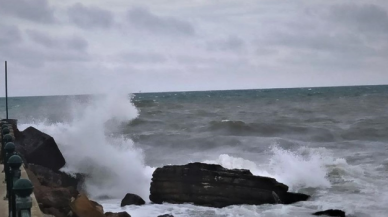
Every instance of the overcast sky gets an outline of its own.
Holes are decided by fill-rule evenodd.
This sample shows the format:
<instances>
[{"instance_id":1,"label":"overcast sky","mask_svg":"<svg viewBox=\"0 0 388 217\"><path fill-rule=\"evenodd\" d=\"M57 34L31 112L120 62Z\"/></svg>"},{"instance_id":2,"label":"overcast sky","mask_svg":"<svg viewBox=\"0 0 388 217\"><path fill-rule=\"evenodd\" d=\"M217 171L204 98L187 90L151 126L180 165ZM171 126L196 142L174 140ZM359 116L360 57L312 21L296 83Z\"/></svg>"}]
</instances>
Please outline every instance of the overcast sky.
<instances>
[{"instance_id":1,"label":"overcast sky","mask_svg":"<svg viewBox=\"0 0 388 217\"><path fill-rule=\"evenodd\" d=\"M47 95L92 93L103 92L112 87L119 87L131 92L264 88L283 87L323 86L383 84L388 83L388 1L328 0L294 0L290 1L262 0L115 0L104 1L100 0L67 1L47 0L0 0L0 61L8 60L10 95ZM3 93L4 85L0 82Z\"/></svg>"}]
</instances>

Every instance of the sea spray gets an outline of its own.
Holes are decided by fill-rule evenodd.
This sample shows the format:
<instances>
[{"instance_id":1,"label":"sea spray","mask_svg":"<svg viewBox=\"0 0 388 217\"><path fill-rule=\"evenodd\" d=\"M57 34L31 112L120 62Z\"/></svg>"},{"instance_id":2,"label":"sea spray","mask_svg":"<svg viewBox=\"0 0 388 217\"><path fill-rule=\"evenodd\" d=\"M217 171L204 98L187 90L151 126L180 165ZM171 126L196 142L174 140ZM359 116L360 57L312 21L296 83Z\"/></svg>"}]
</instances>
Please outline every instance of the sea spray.
<instances>
[{"instance_id":1,"label":"sea spray","mask_svg":"<svg viewBox=\"0 0 388 217\"><path fill-rule=\"evenodd\" d=\"M150 182L153 169L144 165L144 157L141 149L135 147L131 139L121 136L114 136L110 134L115 124L127 123L138 116L138 112L135 106L131 102L127 95L119 94L114 94L99 96L94 96L86 102L72 101L72 117L69 122L50 124L41 123L33 126L54 137L58 145L66 160L66 165L62 170L69 173L80 173L86 175L84 187L87 193L93 198L105 197L116 198L121 198L127 193L134 193L140 195L143 199L148 200Z\"/></svg>"},{"instance_id":2,"label":"sea spray","mask_svg":"<svg viewBox=\"0 0 388 217\"><path fill-rule=\"evenodd\" d=\"M268 163L262 165L258 165L254 162L241 158L233 157L226 154L222 154L215 160L208 160L204 163L212 163L219 164L230 169L248 169L255 175L272 177L283 183L287 184L291 190L297 190L303 188L311 187L315 188L319 187L323 188L327 188L331 186L327 176L327 166L335 161L327 161L323 155L324 150L301 148L295 151L286 150L276 146L270 146Z\"/></svg>"}]
</instances>

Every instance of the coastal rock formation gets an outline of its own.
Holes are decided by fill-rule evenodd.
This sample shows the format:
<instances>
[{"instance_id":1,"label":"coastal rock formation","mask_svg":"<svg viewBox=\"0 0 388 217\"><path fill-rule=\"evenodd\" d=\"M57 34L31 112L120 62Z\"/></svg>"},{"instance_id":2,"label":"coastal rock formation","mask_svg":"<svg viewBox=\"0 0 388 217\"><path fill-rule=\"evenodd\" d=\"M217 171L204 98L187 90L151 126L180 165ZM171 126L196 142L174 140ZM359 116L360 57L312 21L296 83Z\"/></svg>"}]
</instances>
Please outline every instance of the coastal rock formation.
<instances>
[{"instance_id":1,"label":"coastal rock formation","mask_svg":"<svg viewBox=\"0 0 388 217\"><path fill-rule=\"evenodd\" d=\"M254 205L283 203L288 204L309 199L309 195L288 192L288 186L278 182L272 178L258 176L254 176L249 170L227 169L219 165L199 163L190 163L190 164L179 166L165 166L161 168L157 168L153 174L150 199L153 203L161 203L165 202L172 203L193 203L197 205L216 207L223 207L231 205L246 204Z\"/></svg>"},{"instance_id":2,"label":"coastal rock formation","mask_svg":"<svg viewBox=\"0 0 388 217\"><path fill-rule=\"evenodd\" d=\"M32 164L28 164L28 169L35 174L35 175L39 180L39 182L43 185L54 188L61 187L68 187L73 186L71 187L77 188L78 182L77 178L69 175L65 173L58 171L54 171L48 168L43 167L43 166Z\"/></svg>"},{"instance_id":3,"label":"coastal rock formation","mask_svg":"<svg viewBox=\"0 0 388 217\"><path fill-rule=\"evenodd\" d=\"M326 216L341 217L345 217L346 215L344 211L340 210L335 210L331 209L329 210L322 211L318 212L312 214L318 216Z\"/></svg>"},{"instance_id":4,"label":"coastal rock formation","mask_svg":"<svg viewBox=\"0 0 388 217\"><path fill-rule=\"evenodd\" d=\"M78 195L77 186L77 181L73 178L64 173L59 172L55 172L47 168L42 167L37 165L30 164L25 168L29 178L34 186L34 193L37 199L39 206L43 213L53 215L57 217L66 217L66 214L70 212L70 202L71 198Z\"/></svg>"},{"instance_id":5,"label":"coastal rock formation","mask_svg":"<svg viewBox=\"0 0 388 217\"><path fill-rule=\"evenodd\" d=\"M121 203L121 207L128 205L144 205L145 203L145 202L140 196L133 194L128 193L122 200Z\"/></svg>"},{"instance_id":6,"label":"coastal rock formation","mask_svg":"<svg viewBox=\"0 0 388 217\"><path fill-rule=\"evenodd\" d=\"M102 207L100 207L95 203L91 202L85 195L81 194L79 195L78 195L76 199L70 203L71 210L73 214L74 215L78 217L105 217L105 216L101 210Z\"/></svg>"},{"instance_id":7,"label":"coastal rock formation","mask_svg":"<svg viewBox=\"0 0 388 217\"><path fill-rule=\"evenodd\" d=\"M55 141L52 137L32 127L29 127L20 133L19 137L16 137L15 143L17 151L21 154L25 161L25 163L32 164L40 165L55 171L57 171L64 166L66 162Z\"/></svg>"},{"instance_id":8,"label":"coastal rock formation","mask_svg":"<svg viewBox=\"0 0 388 217\"><path fill-rule=\"evenodd\" d=\"M70 204L71 202L71 198L75 197L79 194L78 190L78 186L82 181L83 177L80 175L73 177L65 173L59 171L66 163L64 158L57 145L52 137L32 127L30 127L21 132L17 129L16 120L12 121L12 131L15 137L15 141L14 141L18 154L23 158L24 166L30 180L33 184L34 188L34 193L38 203L39 207L44 214L48 215L52 215L56 217L67 217L71 210ZM104 212L101 205L99 206L95 205L102 215Z\"/></svg>"},{"instance_id":9,"label":"coastal rock formation","mask_svg":"<svg viewBox=\"0 0 388 217\"><path fill-rule=\"evenodd\" d=\"M104 210L102 205L92 200L90 200L90 201L93 207L94 206L100 213L104 214Z\"/></svg>"}]
</instances>

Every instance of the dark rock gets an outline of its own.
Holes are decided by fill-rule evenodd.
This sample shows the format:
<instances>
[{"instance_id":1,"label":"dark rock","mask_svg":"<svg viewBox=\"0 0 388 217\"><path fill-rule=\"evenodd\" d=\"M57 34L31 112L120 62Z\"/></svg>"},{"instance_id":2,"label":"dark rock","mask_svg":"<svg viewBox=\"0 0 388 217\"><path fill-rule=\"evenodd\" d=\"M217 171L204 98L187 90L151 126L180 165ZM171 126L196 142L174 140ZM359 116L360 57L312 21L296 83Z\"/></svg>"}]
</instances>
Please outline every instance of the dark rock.
<instances>
[{"instance_id":1,"label":"dark rock","mask_svg":"<svg viewBox=\"0 0 388 217\"><path fill-rule=\"evenodd\" d=\"M169 214L166 214L158 216L159 217L175 217L173 215Z\"/></svg>"},{"instance_id":2,"label":"dark rock","mask_svg":"<svg viewBox=\"0 0 388 217\"><path fill-rule=\"evenodd\" d=\"M283 202L285 204L290 204L301 201L305 201L308 200L309 196L305 194L297 193L295 193L287 192L285 195Z\"/></svg>"},{"instance_id":3,"label":"dark rock","mask_svg":"<svg viewBox=\"0 0 388 217\"><path fill-rule=\"evenodd\" d=\"M69 175L65 173L58 171L54 172L54 171L39 165L29 164L28 165L28 169L35 174L35 175L38 179L41 185L42 185L55 188L58 187L68 187L73 186L71 187L77 188L78 182L77 178Z\"/></svg>"},{"instance_id":4,"label":"dark rock","mask_svg":"<svg viewBox=\"0 0 388 217\"><path fill-rule=\"evenodd\" d=\"M40 165L53 170L57 171L64 166L66 162L55 141L52 137L32 127L30 127L21 132L20 137L16 137L17 139L15 143L17 150L23 157L26 163Z\"/></svg>"},{"instance_id":5,"label":"dark rock","mask_svg":"<svg viewBox=\"0 0 388 217\"><path fill-rule=\"evenodd\" d=\"M254 176L249 170L226 169L219 165L215 165L200 163L191 163L183 166L165 166L161 168L157 168L153 174L150 199L153 203L161 203L165 202L172 203L192 203L199 205L214 207L223 207L231 205L246 204L254 205L282 203L287 204L308 199L309 195L291 193L287 192L289 187L279 182L272 178L258 176Z\"/></svg>"},{"instance_id":6,"label":"dark rock","mask_svg":"<svg viewBox=\"0 0 388 217\"><path fill-rule=\"evenodd\" d=\"M67 217L67 215L66 215L63 213L62 213L58 210L52 207L50 208L48 208L42 209L42 212L46 214L54 216L55 217ZM44 215L46 216L48 215Z\"/></svg>"},{"instance_id":7,"label":"dark rock","mask_svg":"<svg viewBox=\"0 0 388 217\"><path fill-rule=\"evenodd\" d=\"M45 214L49 214L60 217L65 216L71 210L69 205L71 198L77 196L78 192L74 186L61 187L54 184L50 184L50 182L46 181L41 182L42 179L38 172L38 176L33 173L29 168L26 168L26 173L27 171L28 176L34 187L34 193L40 208ZM39 168L49 174L54 172L46 168ZM58 213L64 214L59 216ZM49 176L55 176L54 174Z\"/></svg>"},{"instance_id":8,"label":"dark rock","mask_svg":"<svg viewBox=\"0 0 388 217\"><path fill-rule=\"evenodd\" d=\"M123 212L117 213L108 212L104 214L106 215L104 216L109 217L131 217L127 212Z\"/></svg>"},{"instance_id":9,"label":"dark rock","mask_svg":"<svg viewBox=\"0 0 388 217\"><path fill-rule=\"evenodd\" d=\"M344 211L340 210L335 210L332 209L323 211L317 212L312 214L318 216L324 215L327 216L341 217L345 217L346 215Z\"/></svg>"},{"instance_id":10,"label":"dark rock","mask_svg":"<svg viewBox=\"0 0 388 217\"><path fill-rule=\"evenodd\" d=\"M145 202L140 196L133 194L128 194L130 193L126 194L124 198L122 199L121 203L121 207L128 205L144 205L145 203Z\"/></svg>"}]
</instances>

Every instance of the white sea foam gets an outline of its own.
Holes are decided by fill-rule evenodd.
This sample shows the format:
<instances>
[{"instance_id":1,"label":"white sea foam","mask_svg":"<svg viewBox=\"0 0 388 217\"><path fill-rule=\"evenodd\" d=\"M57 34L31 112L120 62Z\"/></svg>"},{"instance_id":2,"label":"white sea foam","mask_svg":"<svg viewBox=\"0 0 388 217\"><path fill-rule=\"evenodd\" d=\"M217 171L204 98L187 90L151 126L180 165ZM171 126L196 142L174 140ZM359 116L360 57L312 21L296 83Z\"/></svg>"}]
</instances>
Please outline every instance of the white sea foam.
<instances>
[{"instance_id":1,"label":"white sea foam","mask_svg":"<svg viewBox=\"0 0 388 217\"><path fill-rule=\"evenodd\" d=\"M296 189L308 187L321 187L325 188L330 187L330 183L327 177L327 170L326 166L330 163L322 156L321 152L315 151L311 151L307 153L305 148L302 148L294 152L280 148L274 145L270 150L270 155L268 163L263 165L258 165L254 162L240 158L238 158L224 154L219 156L216 160L209 160L204 162L209 163L216 163L230 169L248 169L255 175L272 177L290 186L291 189Z\"/></svg>"},{"instance_id":2,"label":"white sea foam","mask_svg":"<svg viewBox=\"0 0 388 217\"><path fill-rule=\"evenodd\" d=\"M121 198L127 193L134 193L140 195L143 199L148 199L150 180L153 172L153 168L145 166L143 154L141 150L135 147L131 139L120 136L110 136L108 132L112 131L106 127L109 121L109 128L111 128L120 123L129 121L138 116L138 112L134 105L132 105L127 95L115 94L96 97L87 103L73 102L73 116L70 122L66 123L48 124L43 122L39 123L22 125L18 127L22 129L31 125L42 131L47 133L55 138L66 160L66 165L62 170L71 173L79 173L86 174L85 189L91 197L107 196L117 198Z\"/></svg>"}]
</instances>

